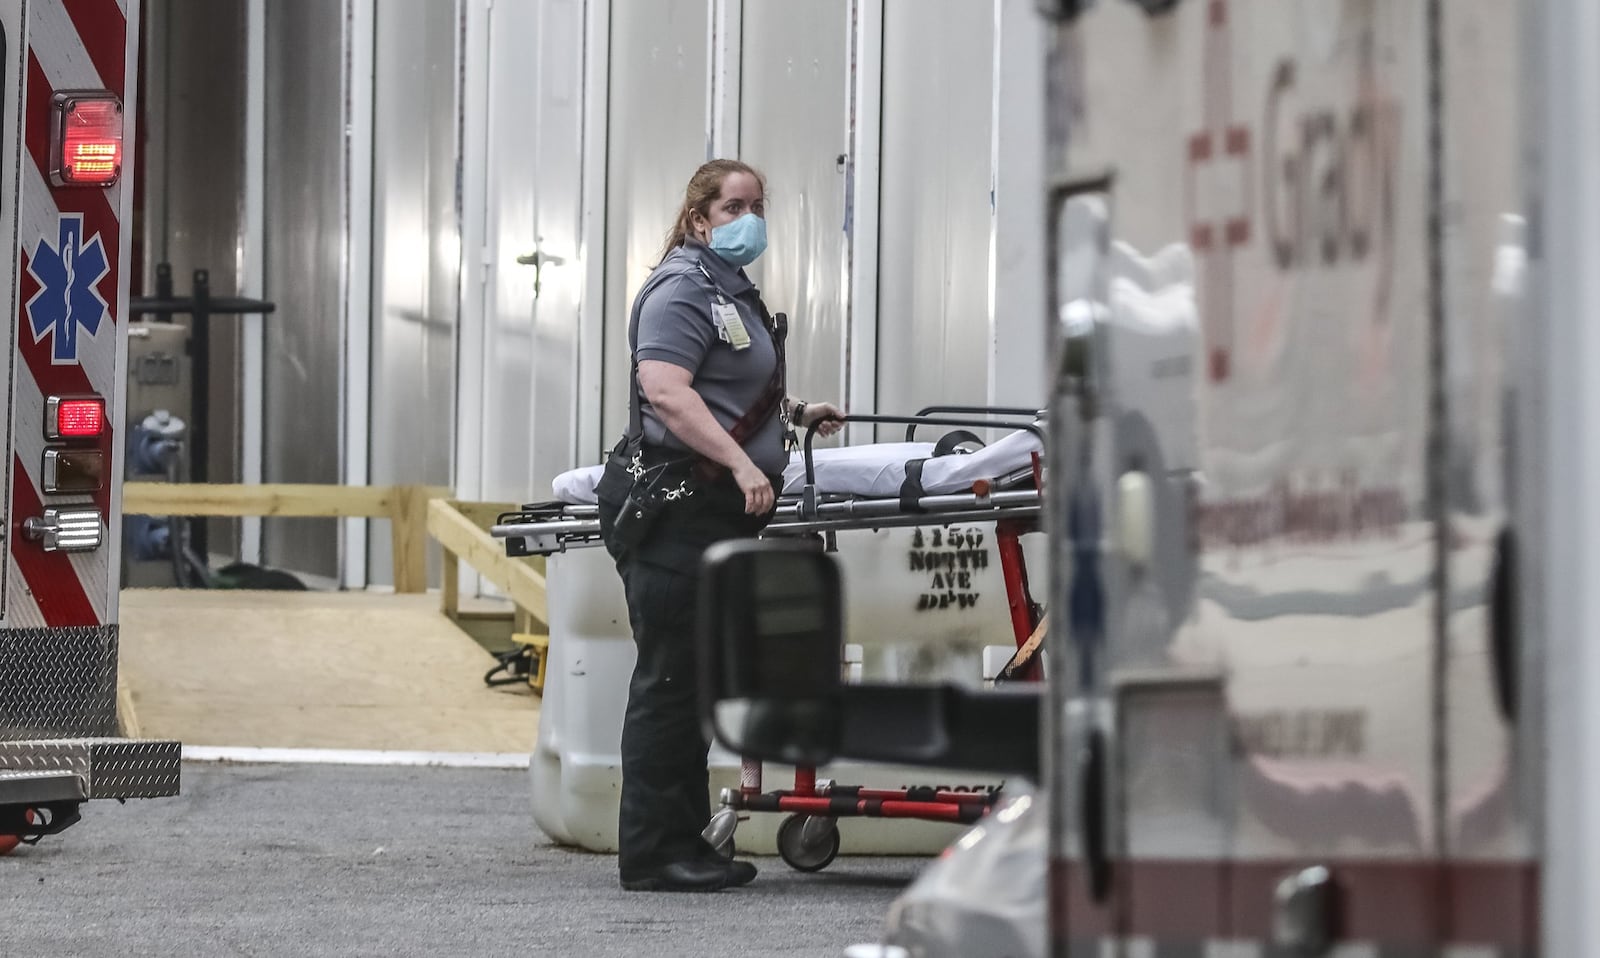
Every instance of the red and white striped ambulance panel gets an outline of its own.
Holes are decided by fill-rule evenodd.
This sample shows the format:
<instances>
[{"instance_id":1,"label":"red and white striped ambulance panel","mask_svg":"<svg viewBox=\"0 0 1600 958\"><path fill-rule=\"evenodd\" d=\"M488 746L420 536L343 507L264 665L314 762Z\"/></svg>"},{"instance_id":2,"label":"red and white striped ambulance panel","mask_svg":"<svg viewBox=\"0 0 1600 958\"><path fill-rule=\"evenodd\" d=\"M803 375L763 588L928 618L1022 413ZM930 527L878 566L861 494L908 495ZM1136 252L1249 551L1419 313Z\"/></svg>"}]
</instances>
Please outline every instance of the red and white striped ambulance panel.
<instances>
[{"instance_id":1,"label":"red and white striped ambulance panel","mask_svg":"<svg viewBox=\"0 0 1600 958\"><path fill-rule=\"evenodd\" d=\"M178 788L178 744L116 741L117 609L122 452L113 425L122 421L131 228L133 112L137 58L137 0L0 0L0 256L13 264L0 272L0 294L9 305L11 362L0 365L0 394L10 397L5 444L5 562L0 565L0 805L5 804L7 775L67 773L79 798L171 794Z\"/></svg>"}]
</instances>

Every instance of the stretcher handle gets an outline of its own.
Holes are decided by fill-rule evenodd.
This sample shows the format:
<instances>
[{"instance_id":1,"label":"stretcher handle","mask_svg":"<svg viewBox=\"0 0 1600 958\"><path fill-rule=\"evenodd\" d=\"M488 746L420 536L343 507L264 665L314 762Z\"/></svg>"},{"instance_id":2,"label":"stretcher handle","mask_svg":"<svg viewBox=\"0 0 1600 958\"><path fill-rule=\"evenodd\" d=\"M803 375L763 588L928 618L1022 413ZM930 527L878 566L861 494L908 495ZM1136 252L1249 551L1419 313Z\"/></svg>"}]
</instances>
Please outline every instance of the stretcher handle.
<instances>
[{"instance_id":1,"label":"stretcher handle","mask_svg":"<svg viewBox=\"0 0 1600 958\"><path fill-rule=\"evenodd\" d=\"M953 405L936 405L922 408L914 415L919 419L937 413L949 413L970 414L984 416L1029 416L1038 417L1042 410L1025 407ZM914 441L914 435L918 423L914 422L907 426L906 442Z\"/></svg>"},{"instance_id":2,"label":"stretcher handle","mask_svg":"<svg viewBox=\"0 0 1600 958\"><path fill-rule=\"evenodd\" d=\"M1033 433L1043 445L1045 438L1043 429L1034 421L1007 420L994 418L965 418L934 416L852 415L836 417L822 417L807 427L803 448L806 476L807 495L814 496L815 475L812 449L814 437L820 424L829 420L850 423L926 425L960 427L972 427L1023 430Z\"/></svg>"}]
</instances>

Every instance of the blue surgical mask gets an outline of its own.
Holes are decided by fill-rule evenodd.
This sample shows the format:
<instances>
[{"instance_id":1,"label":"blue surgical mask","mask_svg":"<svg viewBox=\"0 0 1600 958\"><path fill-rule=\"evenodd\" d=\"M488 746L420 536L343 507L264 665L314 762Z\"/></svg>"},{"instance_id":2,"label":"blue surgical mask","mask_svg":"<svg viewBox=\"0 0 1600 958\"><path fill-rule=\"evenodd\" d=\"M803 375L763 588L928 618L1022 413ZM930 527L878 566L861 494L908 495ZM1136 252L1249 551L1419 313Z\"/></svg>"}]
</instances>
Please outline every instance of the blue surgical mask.
<instances>
[{"instance_id":1,"label":"blue surgical mask","mask_svg":"<svg viewBox=\"0 0 1600 958\"><path fill-rule=\"evenodd\" d=\"M736 267L750 266L765 250L767 245L765 219L753 213L746 213L730 223L715 227L712 231L709 247L728 263Z\"/></svg>"}]
</instances>

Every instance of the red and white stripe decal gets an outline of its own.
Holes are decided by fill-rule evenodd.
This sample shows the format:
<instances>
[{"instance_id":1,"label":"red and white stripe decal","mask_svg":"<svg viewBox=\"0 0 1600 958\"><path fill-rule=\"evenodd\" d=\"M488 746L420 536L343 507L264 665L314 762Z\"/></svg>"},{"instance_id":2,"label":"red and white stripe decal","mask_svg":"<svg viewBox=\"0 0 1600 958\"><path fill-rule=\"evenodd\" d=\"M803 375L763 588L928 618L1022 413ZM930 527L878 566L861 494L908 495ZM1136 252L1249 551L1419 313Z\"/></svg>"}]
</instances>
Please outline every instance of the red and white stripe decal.
<instances>
[{"instance_id":1,"label":"red and white stripe decal","mask_svg":"<svg viewBox=\"0 0 1600 958\"><path fill-rule=\"evenodd\" d=\"M107 397L109 426L99 443L109 469L121 459L114 453L121 416L116 404L121 373L118 341L123 303L122 251L125 245L123 183L107 189L53 187L48 180L52 98L59 89L107 89L127 101L128 27L125 3L118 0L48 0L28 4L22 152L17 210L16 339L19 362L14 365L13 453L9 586L6 617L9 626L74 626L102 624L112 616L112 552L120 547L107 532L107 544L96 552L70 555L49 554L19 533L22 521L42 513L41 479L45 396L92 393ZM29 268L41 244L57 248L63 218L81 218L84 244L98 237L107 261L108 271L92 286L107 305L107 318L95 334L79 328L75 362L55 361L50 335L35 338L27 305L41 290ZM52 497L51 505L92 504L110 521L118 504L110 491L115 480L108 475L104 490L92 497ZM125 144L133 144L132 127L125 129Z\"/></svg>"},{"instance_id":2,"label":"red and white stripe decal","mask_svg":"<svg viewBox=\"0 0 1600 958\"><path fill-rule=\"evenodd\" d=\"M126 71L126 23L125 12L116 0L64 0L64 11L68 15L85 51L93 63L101 81L98 85L121 94L123 81Z\"/></svg>"}]
</instances>

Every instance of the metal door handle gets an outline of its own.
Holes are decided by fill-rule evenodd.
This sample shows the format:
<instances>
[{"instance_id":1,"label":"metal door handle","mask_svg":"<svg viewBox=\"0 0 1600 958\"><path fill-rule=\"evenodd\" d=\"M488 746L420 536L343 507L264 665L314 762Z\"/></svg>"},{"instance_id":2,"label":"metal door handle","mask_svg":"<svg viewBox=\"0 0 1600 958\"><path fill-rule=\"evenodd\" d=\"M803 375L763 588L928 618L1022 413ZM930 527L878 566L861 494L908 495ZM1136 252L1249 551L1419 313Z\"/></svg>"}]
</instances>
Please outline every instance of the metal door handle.
<instances>
[{"instance_id":1,"label":"metal door handle","mask_svg":"<svg viewBox=\"0 0 1600 958\"><path fill-rule=\"evenodd\" d=\"M547 266L558 266L564 264L564 258L543 252L542 249L537 249L531 253L516 256L516 262L521 265L529 265L535 267L534 290L534 298L538 299L542 291L542 267Z\"/></svg>"},{"instance_id":2,"label":"metal door handle","mask_svg":"<svg viewBox=\"0 0 1600 958\"><path fill-rule=\"evenodd\" d=\"M101 514L94 510L63 510L51 508L45 510L42 517L29 517L23 524L23 532L27 539L39 542L45 552L84 552L96 550L102 545Z\"/></svg>"}]
</instances>

